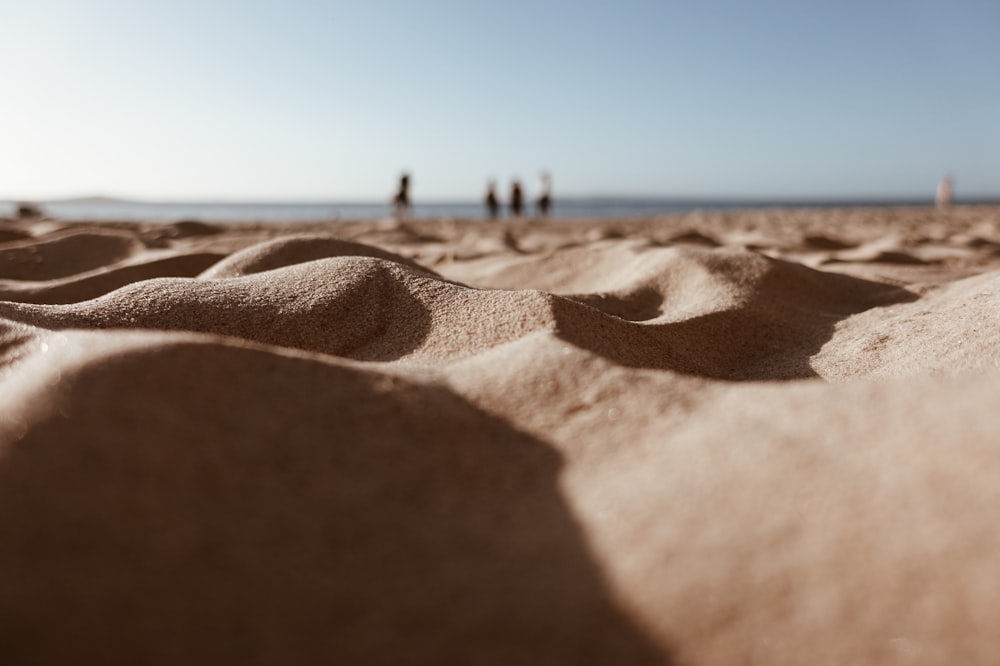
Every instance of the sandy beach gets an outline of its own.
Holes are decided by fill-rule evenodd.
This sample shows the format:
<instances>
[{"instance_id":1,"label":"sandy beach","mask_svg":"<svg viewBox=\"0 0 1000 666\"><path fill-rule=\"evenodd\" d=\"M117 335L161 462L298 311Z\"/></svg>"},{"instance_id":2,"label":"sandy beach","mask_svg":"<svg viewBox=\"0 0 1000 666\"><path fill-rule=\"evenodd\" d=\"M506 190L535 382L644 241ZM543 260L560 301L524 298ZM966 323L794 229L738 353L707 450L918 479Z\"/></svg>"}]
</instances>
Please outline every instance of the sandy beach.
<instances>
[{"instance_id":1,"label":"sandy beach","mask_svg":"<svg viewBox=\"0 0 1000 666\"><path fill-rule=\"evenodd\" d=\"M988 664L1000 653L1000 409L1000 206L698 212L650 219L498 222L439 220L242 224L73 222L41 219L0 221L0 664Z\"/></svg>"}]
</instances>

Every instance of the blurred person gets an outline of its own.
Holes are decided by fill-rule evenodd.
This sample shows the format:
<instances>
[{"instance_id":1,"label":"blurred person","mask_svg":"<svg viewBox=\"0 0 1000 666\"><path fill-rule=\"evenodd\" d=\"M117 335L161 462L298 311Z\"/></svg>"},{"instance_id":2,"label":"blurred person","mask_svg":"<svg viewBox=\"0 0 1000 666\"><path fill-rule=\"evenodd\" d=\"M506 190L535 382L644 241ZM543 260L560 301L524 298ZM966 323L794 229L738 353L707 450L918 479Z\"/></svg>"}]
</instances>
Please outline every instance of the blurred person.
<instances>
[{"instance_id":1,"label":"blurred person","mask_svg":"<svg viewBox=\"0 0 1000 666\"><path fill-rule=\"evenodd\" d=\"M511 184L510 199L509 205L511 217L519 217L522 215L523 205L523 192L519 179L514 179Z\"/></svg>"},{"instance_id":2,"label":"blurred person","mask_svg":"<svg viewBox=\"0 0 1000 666\"><path fill-rule=\"evenodd\" d=\"M500 204L496 192L496 184L494 180L490 180L487 184L487 188L484 202L485 204L487 215L489 219L496 219L499 214Z\"/></svg>"},{"instance_id":3,"label":"blurred person","mask_svg":"<svg viewBox=\"0 0 1000 666\"><path fill-rule=\"evenodd\" d=\"M954 182L952 176L948 175L940 181L937 188L936 195L936 205L940 208L944 208L950 206L953 200Z\"/></svg>"},{"instance_id":4,"label":"blurred person","mask_svg":"<svg viewBox=\"0 0 1000 666\"><path fill-rule=\"evenodd\" d=\"M28 202L21 202L16 205L16 217L19 219L39 219L44 216L41 207L36 204Z\"/></svg>"},{"instance_id":5,"label":"blurred person","mask_svg":"<svg viewBox=\"0 0 1000 666\"><path fill-rule=\"evenodd\" d=\"M549 172L542 172L540 177L539 188L539 192L537 200L537 213L539 217L544 217L548 216L551 206L551 178Z\"/></svg>"},{"instance_id":6,"label":"blurred person","mask_svg":"<svg viewBox=\"0 0 1000 666\"><path fill-rule=\"evenodd\" d=\"M405 218L409 211L411 203L409 193L410 175L404 172L400 177L398 189L393 198L392 203L396 218Z\"/></svg>"}]
</instances>

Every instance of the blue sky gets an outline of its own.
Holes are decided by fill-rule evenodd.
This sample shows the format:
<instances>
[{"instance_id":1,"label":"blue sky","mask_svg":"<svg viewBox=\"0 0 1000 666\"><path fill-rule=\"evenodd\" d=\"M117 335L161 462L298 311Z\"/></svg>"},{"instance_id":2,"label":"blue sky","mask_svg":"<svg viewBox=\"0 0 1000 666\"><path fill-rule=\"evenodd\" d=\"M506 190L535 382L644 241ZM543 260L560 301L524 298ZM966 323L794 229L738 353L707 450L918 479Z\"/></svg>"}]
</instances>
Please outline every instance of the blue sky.
<instances>
[{"instance_id":1,"label":"blue sky","mask_svg":"<svg viewBox=\"0 0 1000 666\"><path fill-rule=\"evenodd\" d=\"M929 196L946 172L955 175L957 195L1000 196L1000 4L994 0L826 2L494 2L460 1L338 2L227 0L0 0L0 198L40 198L97 194L153 199L384 200L401 170L412 170L414 196L426 199L478 199L487 179L522 178L531 188L543 168L552 172L557 195L628 194L674 196L847 197Z\"/></svg>"}]
</instances>

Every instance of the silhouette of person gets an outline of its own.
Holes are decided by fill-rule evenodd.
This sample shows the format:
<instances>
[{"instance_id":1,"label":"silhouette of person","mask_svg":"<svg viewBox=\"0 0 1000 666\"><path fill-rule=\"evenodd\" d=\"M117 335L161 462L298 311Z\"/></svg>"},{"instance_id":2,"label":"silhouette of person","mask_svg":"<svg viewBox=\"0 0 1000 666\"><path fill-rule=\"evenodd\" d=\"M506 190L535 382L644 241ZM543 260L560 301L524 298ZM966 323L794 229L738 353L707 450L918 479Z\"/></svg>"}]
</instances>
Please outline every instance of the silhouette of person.
<instances>
[{"instance_id":1,"label":"silhouette of person","mask_svg":"<svg viewBox=\"0 0 1000 666\"><path fill-rule=\"evenodd\" d=\"M485 203L488 219L496 219L499 213L500 204L496 194L495 180L488 181L485 199Z\"/></svg>"},{"instance_id":2,"label":"silhouette of person","mask_svg":"<svg viewBox=\"0 0 1000 666\"><path fill-rule=\"evenodd\" d=\"M944 208L950 206L952 202L954 185L954 179L949 175L940 181L936 193L936 205L940 208Z\"/></svg>"},{"instance_id":3,"label":"silhouette of person","mask_svg":"<svg viewBox=\"0 0 1000 666\"><path fill-rule=\"evenodd\" d=\"M542 172L540 179L539 195L537 201L537 210L539 217L546 217L550 211L551 205L551 176L546 172Z\"/></svg>"},{"instance_id":4,"label":"silhouette of person","mask_svg":"<svg viewBox=\"0 0 1000 666\"><path fill-rule=\"evenodd\" d=\"M512 217L521 217L523 206L523 193L519 179L514 179L511 184L510 199L510 213Z\"/></svg>"},{"instance_id":5,"label":"silhouette of person","mask_svg":"<svg viewBox=\"0 0 1000 666\"><path fill-rule=\"evenodd\" d=\"M24 202L16 204L16 216L20 219L34 219L43 217L43 211L39 206L33 203Z\"/></svg>"},{"instance_id":6,"label":"silhouette of person","mask_svg":"<svg viewBox=\"0 0 1000 666\"><path fill-rule=\"evenodd\" d=\"M398 190L394 196L392 201L394 212L397 217L405 217L409 210L410 206L409 188L410 180L410 175L407 173L403 173L400 178Z\"/></svg>"}]
</instances>

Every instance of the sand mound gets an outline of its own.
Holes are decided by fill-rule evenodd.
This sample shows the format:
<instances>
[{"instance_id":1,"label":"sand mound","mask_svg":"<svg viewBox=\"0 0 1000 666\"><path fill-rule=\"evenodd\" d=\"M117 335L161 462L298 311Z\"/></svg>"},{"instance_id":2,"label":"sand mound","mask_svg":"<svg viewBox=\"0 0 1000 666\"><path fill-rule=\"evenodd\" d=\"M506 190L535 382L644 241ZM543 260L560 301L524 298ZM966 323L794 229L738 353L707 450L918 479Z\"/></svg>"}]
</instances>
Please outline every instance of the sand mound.
<instances>
[{"instance_id":1,"label":"sand mound","mask_svg":"<svg viewBox=\"0 0 1000 666\"><path fill-rule=\"evenodd\" d=\"M63 304L92 299L129 284L158 277L175 276L194 276L221 259L223 255L212 253L190 253L143 260L138 262L125 262L60 279L34 282L18 281L0 281L0 300L41 304Z\"/></svg>"},{"instance_id":2,"label":"sand mound","mask_svg":"<svg viewBox=\"0 0 1000 666\"><path fill-rule=\"evenodd\" d=\"M601 320L560 300L553 301L559 333L574 343L628 366L666 368L724 379L755 379L811 377L808 360L831 335L834 323L848 315L886 304L913 299L917 296L895 286L815 270L743 250L705 250L686 247L660 248L633 242L599 243L592 247L575 247L554 255L503 261L481 262L463 269L441 268L445 275L464 278L477 284L506 288L519 284L559 293L613 316Z\"/></svg>"},{"instance_id":3,"label":"sand mound","mask_svg":"<svg viewBox=\"0 0 1000 666\"><path fill-rule=\"evenodd\" d=\"M17 422L3 434L16 437L0 464L0 567L0 625L23 630L5 635L4 654L15 663L69 661L288 662L387 663L397 660L401 643L414 663L606 660L621 663L654 663L655 650L617 614L556 485L561 460L551 449L469 405L445 389L329 362L199 340L142 335L104 337L70 334L50 345L46 367L21 391ZM217 396L224 386L228 408L219 410Z\"/></svg>"},{"instance_id":4,"label":"sand mound","mask_svg":"<svg viewBox=\"0 0 1000 666\"><path fill-rule=\"evenodd\" d=\"M327 236L305 235L278 239L255 245L234 254L207 270L201 277L211 278L236 277L324 258L348 256L373 257L402 264L423 272L429 272L424 267L396 254L368 245L339 239Z\"/></svg>"},{"instance_id":5,"label":"sand mound","mask_svg":"<svg viewBox=\"0 0 1000 666\"><path fill-rule=\"evenodd\" d=\"M658 219L498 225L448 220L267 226L26 223L0 250L0 649L3 663L479 663L613 664L844 663L989 663L998 649L995 563L1000 535L990 510L1000 487L1000 450L995 445L1000 399L1000 210L958 207L947 211L920 209L731 212Z\"/></svg>"},{"instance_id":6,"label":"sand mound","mask_svg":"<svg viewBox=\"0 0 1000 666\"><path fill-rule=\"evenodd\" d=\"M839 378L868 375L897 376L928 374L953 374L977 370L994 370L1000 367L1000 338L990 333L1000 330L1000 272L993 271L983 275L958 281L933 290L918 301L876 311L861 313L838 324L836 333L813 361L824 377Z\"/></svg>"},{"instance_id":7,"label":"sand mound","mask_svg":"<svg viewBox=\"0 0 1000 666\"><path fill-rule=\"evenodd\" d=\"M77 233L70 232L51 236L41 240L14 241L0 246L0 279L27 280L46 280L64 277L101 267L109 263L123 259L141 249L141 244L133 235L110 232L97 232Z\"/></svg>"},{"instance_id":8,"label":"sand mound","mask_svg":"<svg viewBox=\"0 0 1000 666\"><path fill-rule=\"evenodd\" d=\"M31 234L27 232L14 228L0 227L0 244L4 244L24 240L31 238Z\"/></svg>"},{"instance_id":9,"label":"sand mound","mask_svg":"<svg viewBox=\"0 0 1000 666\"><path fill-rule=\"evenodd\" d=\"M809 376L808 359L828 337L833 323L846 315L910 296L898 288L835 274L827 274L744 251L662 250L640 270L625 264L625 273L612 273L609 283L625 283L616 294L564 299L538 291L475 290L443 281L394 262L362 256L315 260L235 278L203 279L158 279L135 283L94 301L54 308L0 303L0 316L45 328L133 328L203 332L363 360L437 362L464 357L538 330L550 330L576 345L629 366L661 368L728 379ZM651 294L660 311L645 322L626 321L612 312L646 304ZM590 263L599 274L615 257ZM612 314L580 305L575 300L605 306ZM237 257L254 256L258 249L250 248ZM268 243L263 256L274 258Z\"/></svg>"},{"instance_id":10,"label":"sand mound","mask_svg":"<svg viewBox=\"0 0 1000 666\"><path fill-rule=\"evenodd\" d=\"M194 331L236 337L257 342L365 360L390 361L410 354L417 360L439 360L466 355L555 323L550 306L553 297L535 292L517 293L473 290L434 279L392 262L366 257L344 257L307 262L244 277L212 280L168 278L139 282L90 302L58 306L0 303L0 317L54 330L73 328L129 328Z\"/></svg>"}]
</instances>

